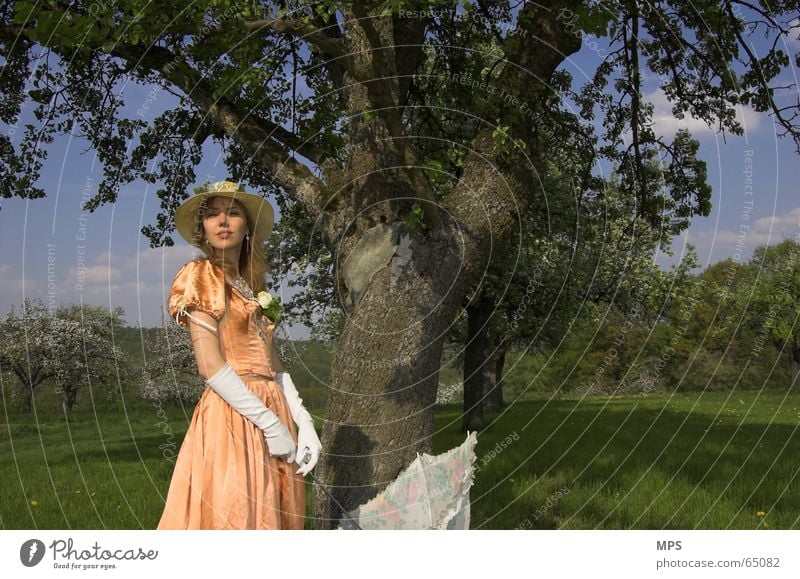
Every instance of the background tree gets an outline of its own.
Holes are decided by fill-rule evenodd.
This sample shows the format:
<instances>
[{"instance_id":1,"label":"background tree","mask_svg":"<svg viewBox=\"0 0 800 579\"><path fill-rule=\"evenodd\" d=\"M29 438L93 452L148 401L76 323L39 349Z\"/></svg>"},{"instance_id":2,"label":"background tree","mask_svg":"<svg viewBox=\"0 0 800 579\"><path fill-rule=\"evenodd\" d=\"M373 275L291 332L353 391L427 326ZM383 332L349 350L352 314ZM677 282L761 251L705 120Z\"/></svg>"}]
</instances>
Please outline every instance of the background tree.
<instances>
[{"instance_id":1,"label":"background tree","mask_svg":"<svg viewBox=\"0 0 800 579\"><path fill-rule=\"evenodd\" d=\"M62 397L62 410L66 416L70 413L78 401L79 392L88 388L89 395L93 397L95 393L104 392L110 399L120 389L128 374L126 361L121 351L94 328L103 321L96 321L92 323L80 323L73 320L56 317L53 321L50 332L45 337L44 343L38 346L44 348L50 355L50 365L56 393Z\"/></svg>"},{"instance_id":2,"label":"background tree","mask_svg":"<svg viewBox=\"0 0 800 579\"><path fill-rule=\"evenodd\" d=\"M72 318L79 306L58 307L52 314L41 299L25 299L17 316L14 309L3 319L0 329L2 340L0 347L0 359L4 368L9 368L16 376L21 386L21 410L27 412L31 410L37 387L47 380L51 380L57 394L61 395L63 413L68 416L77 402L79 392L86 386L98 391L114 392L113 384L128 374L128 367L120 350L114 346L111 340L100 328L104 328L107 321L117 315L125 315L119 308L113 313L101 308L84 308L81 322Z\"/></svg>"},{"instance_id":3,"label":"background tree","mask_svg":"<svg viewBox=\"0 0 800 579\"><path fill-rule=\"evenodd\" d=\"M657 231L650 222L637 215L636 200L620 192L616 174L611 174L601 195L576 195L574 183L566 188L559 183L567 177L555 178L547 187L549 205L560 219L552 219L547 223L536 223L537 211L531 210L519 233L512 234L513 243L494 260L481 283L481 293L466 310L468 330L464 339L464 399L463 430L474 430L483 427L483 410L495 410L501 407L503 366L508 349L515 348L534 353L548 346L555 347L574 331L597 332L602 325L602 334L592 346L600 351L605 338L609 338L605 349L630 319L635 321L636 330L629 335L628 350L621 350L614 366L618 370L637 357L635 334L645 338L660 320L671 293L678 290L691 265L688 258L671 272L664 272L655 261L657 252L672 241L672 231ZM620 374L612 370L612 383L591 384L589 391L617 391ZM582 365L591 360L576 350L573 362ZM547 231L547 236L535 239L530 232ZM635 375L647 364L639 359ZM564 147L553 155L568 153L569 147ZM581 317L589 323L581 325Z\"/></svg>"},{"instance_id":4,"label":"background tree","mask_svg":"<svg viewBox=\"0 0 800 579\"><path fill-rule=\"evenodd\" d=\"M44 344L52 332L52 318L42 300L25 298L17 315L14 306L4 318L0 327L0 361L3 371L10 371L17 379L19 387L20 411L31 412L36 391L39 385L54 375L49 352L44 348L34 346Z\"/></svg>"},{"instance_id":5,"label":"background tree","mask_svg":"<svg viewBox=\"0 0 800 579\"><path fill-rule=\"evenodd\" d=\"M744 275L746 281L737 287L735 302L746 321L752 327L750 361L762 352L766 341L770 341L786 355L790 365L790 389L800 388L800 329L797 322L800 317L800 244L791 238L773 246L758 246L747 264Z\"/></svg>"},{"instance_id":6,"label":"background tree","mask_svg":"<svg viewBox=\"0 0 800 579\"><path fill-rule=\"evenodd\" d=\"M155 341L149 346L142 372L142 380L140 390L141 397L147 400L178 403L182 405L192 405L198 401L206 384L198 374L194 350L189 333L168 316L163 316L161 327Z\"/></svg>"},{"instance_id":7,"label":"background tree","mask_svg":"<svg viewBox=\"0 0 800 579\"><path fill-rule=\"evenodd\" d=\"M94 332L99 336L110 341L113 339L115 326L117 329L128 327L125 318L124 308L118 306L110 310L106 307L77 304L67 304L58 306L55 312L55 316L60 319L73 321L91 327Z\"/></svg>"}]
</instances>

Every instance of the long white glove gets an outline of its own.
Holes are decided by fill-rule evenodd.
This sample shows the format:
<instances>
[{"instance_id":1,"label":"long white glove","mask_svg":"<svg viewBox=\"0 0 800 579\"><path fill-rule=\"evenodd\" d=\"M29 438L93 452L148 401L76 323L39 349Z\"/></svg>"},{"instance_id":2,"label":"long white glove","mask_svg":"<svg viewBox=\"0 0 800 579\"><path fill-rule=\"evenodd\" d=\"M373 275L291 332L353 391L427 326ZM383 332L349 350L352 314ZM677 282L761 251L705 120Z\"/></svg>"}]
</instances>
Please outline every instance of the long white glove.
<instances>
[{"instance_id":1,"label":"long white glove","mask_svg":"<svg viewBox=\"0 0 800 579\"><path fill-rule=\"evenodd\" d=\"M263 431L269 451L271 456L285 458L288 463L294 462L296 448L290 432L274 412L269 409L244 383L231 366L227 362L215 374L206 380L214 391L243 416L252 422Z\"/></svg>"},{"instance_id":2,"label":"long white glove","mask_svg":"<svg viewBox=\"0 0 800 579\"><path fill-rule=\"evenodd\" d=\"M289 373L283 372L276 375L276 380L283 389L292 417L298 427L298 441L295 462L302 466L295 472L304 476L313 469L319 458L322 449L322 445L315 430L313 419L303 405L302 401ZM310 454L310 460L304 465L303 461L306 453Z\"/></svg>"}]
</instances>

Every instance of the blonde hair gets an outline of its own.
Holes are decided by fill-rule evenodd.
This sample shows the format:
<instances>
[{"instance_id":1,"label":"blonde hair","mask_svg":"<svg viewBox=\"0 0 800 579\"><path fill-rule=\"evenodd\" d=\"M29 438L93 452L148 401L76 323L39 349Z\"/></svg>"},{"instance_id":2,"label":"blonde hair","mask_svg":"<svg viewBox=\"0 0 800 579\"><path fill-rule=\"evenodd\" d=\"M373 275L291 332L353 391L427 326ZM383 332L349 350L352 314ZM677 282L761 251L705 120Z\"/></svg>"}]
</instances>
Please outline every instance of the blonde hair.
<instances>
[{"instance_id":1,"label":"blonde hair","mask_svg":"<svg viewBox=\"0 0 800 579\"><path fill-rule=\"evenodd\" d=\"M263 244L265 239L258 238L254 232L254 222L244 205L237 200L233 199L237 207L242 211L245 216L248 228L248 241L242 244L239 258L238 271L255 295L266 290L265 275L271 271L266 261ZM229 256L217 255L215 248L207 243L201 243L200 248L208 258L210 262L219 266L232 278L236 278L237 270ZM223 196L210 196L203 199L199 206L195 229L195 239L205 239L203 222L205 209L211 201L221 197L226 199L230 198Z\"/></svg>"}]
</instances>

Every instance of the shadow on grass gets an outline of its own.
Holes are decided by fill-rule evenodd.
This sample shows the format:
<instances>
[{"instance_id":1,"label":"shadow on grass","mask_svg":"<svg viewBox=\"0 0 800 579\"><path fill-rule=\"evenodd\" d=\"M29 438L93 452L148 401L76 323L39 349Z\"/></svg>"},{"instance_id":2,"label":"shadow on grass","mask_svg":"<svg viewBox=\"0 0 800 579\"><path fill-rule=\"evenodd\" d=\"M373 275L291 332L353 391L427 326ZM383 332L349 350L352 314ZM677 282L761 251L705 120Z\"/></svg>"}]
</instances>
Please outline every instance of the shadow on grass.
<instances>
[{"instance_id":1,"label":"shadow on grass","mask_svg":"<svg viewBox=\"0 0 800 579\"><path fill-rule=\"evenodd\" d=\"M792 424L749 422L740 425L740 418L682 411L666 408L666 398L659 401L630 399L534 401L517 403L505 412L488 417L497 421L478 435L476 481L471 492L472 528L508 529L513 528L756 528L762 521L757 512L768 514L773 528L796 528L800 499L796 478L799 470L792 458L800 449L800 437ZM460 408L446 406L437 416L437 453L461 443L466 434L460 432Z\"/></svg>"}]
</instances>

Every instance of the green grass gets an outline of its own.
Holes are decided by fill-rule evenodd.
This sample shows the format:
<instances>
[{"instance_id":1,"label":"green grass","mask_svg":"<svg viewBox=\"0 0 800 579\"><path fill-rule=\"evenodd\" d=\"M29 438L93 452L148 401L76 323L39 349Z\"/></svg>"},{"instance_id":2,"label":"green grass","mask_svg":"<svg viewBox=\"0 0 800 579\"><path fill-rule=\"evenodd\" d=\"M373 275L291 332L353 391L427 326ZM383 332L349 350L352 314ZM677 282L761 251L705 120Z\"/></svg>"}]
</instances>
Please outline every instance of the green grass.
<instances>
[{"instance_id":1,"label":"green grass","mask_svg":"<svg viewBox=\"0 0 800 579\"><path fill-rule=\"evenodd\" d=\"M800 395L750 392L717 393L653 397L520 402L488 418L495 422L478 434L476 482L471 491L472 529L577 529L668 528L711 529L800 528L799 450ZM6 529L154 529L158 521L174 464L169 452L176 454L194 408L158 407L130 396L118 402L86 397L68 423L59 413L56 402L44 394L37 398L37 418L5 408L0 416L0 525ZM461 443L466 435L460 432L460 406L452 405L437 409L434 452L441 452ZM512 434L510 445L491 456L492 448Z\"/></svg>"},{"instance_id":2,"label":"green grass","mask_svg":"<svg viewBox=\"0 0 800 579\"><path fill-rule=\"evenodd\" d=\"M711 529L800 528L800 465L795 458L800 448L800 394L715 393L669 396L522 402L493 417L496 423L478 435L476 466L481 467L471 492L472 528L489 529L649 529L664 528ZM459 428L460 409L454 406L438 413L434 452L440 452L464 440ZM516 432L517 438L494 456L490 454L497 444Z\"/></svg>"}]
</instances>

